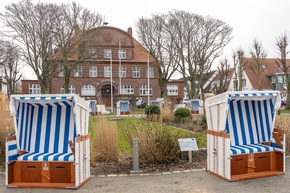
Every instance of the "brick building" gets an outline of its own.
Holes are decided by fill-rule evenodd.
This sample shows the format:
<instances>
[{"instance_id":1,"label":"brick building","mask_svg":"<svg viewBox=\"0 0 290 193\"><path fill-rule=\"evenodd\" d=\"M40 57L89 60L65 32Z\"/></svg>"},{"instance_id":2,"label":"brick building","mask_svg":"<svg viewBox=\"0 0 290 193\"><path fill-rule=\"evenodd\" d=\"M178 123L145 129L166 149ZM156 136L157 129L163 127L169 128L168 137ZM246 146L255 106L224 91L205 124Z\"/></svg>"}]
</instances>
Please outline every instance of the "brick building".
<instances>
[{"instance_id":1,"label":"brick building","mask_svg":"<svg viewBox=\"0 0 290 193\"><path fill-rule=\"evenodd\" d=\"M111 84L112 82L112 87L114 103L121 99L134 102L137 98L141 97L147 100L148 92L148 65L149 67L149 92L152 99L160 97L160 91L158 81L159 78L157 69L154 65L154 59L142 45L133 38L132 33L132 28L128 28L127 32L117 28L104 26L93 29L96 34L86 49L85 54L87 59L75 67L72 77L70 77L70 92L79 94L81 97L85 97L87 99L96 99L99 104L111 105ZM64 82L63 73L60 72L58 75L52 78L50 86L50 93L60 93L64 92ZM112 81L111 78L111 72L112 74Z\"/></svg>"},{"instance_id":2,"label":"brick building","mask_svg":"<svg viewBox=\"0 0 290 193\"><path fill-rule=\"evenodd\" d=\"M94 29L96 34L89 43L85 51L85 60L76 66L70 78L69 92L78 94L87 99L96 99L99 104L111 105L111 83L112 83L112 87L114 103L121 99L128 100L135 102L136 99L141 97L147 101L148 91L151 100L160 97L159 77L157 69L154 63L154 59L149 53L132 35L132 28L128 28L127 32L117 28L107 26L103 26ZM49 91L53 94L62 93L64 92L64 79L61 66L58 73L51 79ZM29 94L34 88L40 90L35 84L38 84L33 80L27 80L22 82L23 94ZM111 71L112 73L112 82L111 80ZM149 90L148 87L148 79L149 81ZM149 79L148 76L148 70L149 72Z\"/></svg>"}]
</instances>

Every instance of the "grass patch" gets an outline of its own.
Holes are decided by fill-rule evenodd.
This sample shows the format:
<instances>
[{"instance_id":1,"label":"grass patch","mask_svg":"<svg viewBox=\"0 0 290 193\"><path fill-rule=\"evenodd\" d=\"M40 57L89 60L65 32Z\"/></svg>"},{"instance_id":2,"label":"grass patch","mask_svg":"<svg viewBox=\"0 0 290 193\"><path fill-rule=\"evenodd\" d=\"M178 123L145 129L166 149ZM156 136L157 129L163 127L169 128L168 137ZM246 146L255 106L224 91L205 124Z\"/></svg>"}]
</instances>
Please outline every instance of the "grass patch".
<instances>
[{"instance_id":1,"label":"grass patch","mask_svg":"<svg viewBox=\"0 0 290 193\"><path fill-rule=\"evenodd\" d=\"M127 142L126 146L130 145L130 148L132 148L132 144L133 138L139 138L139 151L140 159L151 164L160 163L170 163L184 158L184 153L180 151L178 139L183 138L196 138L199 147L206 147L206 138L205 134L199 133L194 133L187 130L184 130L167 125L159 121L151 121L140 119L134 119L127 118L124 126L119 127L119 129L122 129L123 135L125 139L129 144Z\"/></svg>"},{"instance_id":2,"label":"grass patch","mask_svg":"<svg viewBox=\"0 0 290 193\"><path fill-rule=\"evenodd\" d=\"M132 108L132 111L129 113L132 115L145 114L145 108Z\"/></svg>"},{"instance_id":3,"label":"grass patch","mask_svg":"<svg viewBox=\"0 0 290 193\"><path fill-rule=\"evenodd\" d=\"M289 110L287 109L279 109L278 112L279 114L283 113L281 114L290 114L290 108Z\"/></svg>"},{"instance_id":4,"label":"grass patch","mask_svg":"<svg viewBox=\"0 0 290 193\"><path fill-rule=\"evenodd\" d=\"M123 120L116 121L118 129L118 143L119 149L121 153L130 154L132 154L132 146L131 141L129 141L125 134L125 130L133 132L135 127L135 124L146 124L146 121L142 119L138 118L130 117L125 117L127 118L123 118ZM201 148L206 148L207 144L207 141L206 134L202 133L194 133L183 129L179 129L171 126L165 125L164 124L164 129L166 129L170 130L173 134L177 134L182 138L196 138L198 147ZM89 134L91 139L93 138L94 134L94 126L97 122L98 117L90 117L89 126ZM154 125L158 125L160 123L150 123Z\"/></svg>"}]
</instances>

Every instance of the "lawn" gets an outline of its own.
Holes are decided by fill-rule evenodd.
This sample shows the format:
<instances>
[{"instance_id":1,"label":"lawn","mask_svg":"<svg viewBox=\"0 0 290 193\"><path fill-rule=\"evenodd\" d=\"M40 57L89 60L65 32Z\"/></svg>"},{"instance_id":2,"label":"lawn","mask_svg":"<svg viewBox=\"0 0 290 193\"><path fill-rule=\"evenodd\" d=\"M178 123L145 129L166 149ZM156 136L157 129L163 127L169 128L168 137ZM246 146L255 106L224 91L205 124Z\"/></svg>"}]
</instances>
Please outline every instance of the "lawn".
<instances>
[{"instance_id":1,"label":"lawn","mask_svg":"<svg viewBox=\"0 0 290 193\"><path fill-rule=\"evenodd\" d=\"M279 111L279 114L289 114L290 116L290 110L286 109L279 109L278 113Z\"/></svg>"},{"instance_id":2,"label":"lawn","mask_svg":"<svg viewBox=\"0 0 290 193\"><path fill-rule=\"evenodd\" d=\"M131 142L126 138L124 130L125 131L133 131L136 124L147 124L145 120L139 118L127 117L117 121L118 133L118 140L119 148L121 153L127 153L131 154L132 153L132 149L130 144ZM162 125L163 129L168 129L174 134L178 135L178 138L196 138L197 142L199 148L205 148L206 146L206 135L203 133L195 133L185 130L166 125ZM90 136L92 139L93 135L93 125L96 123L97 117L90 117L89 126L89 130ZM149 123L152 124L160 124L158 123Z\"/></svg>"}]
</instances>

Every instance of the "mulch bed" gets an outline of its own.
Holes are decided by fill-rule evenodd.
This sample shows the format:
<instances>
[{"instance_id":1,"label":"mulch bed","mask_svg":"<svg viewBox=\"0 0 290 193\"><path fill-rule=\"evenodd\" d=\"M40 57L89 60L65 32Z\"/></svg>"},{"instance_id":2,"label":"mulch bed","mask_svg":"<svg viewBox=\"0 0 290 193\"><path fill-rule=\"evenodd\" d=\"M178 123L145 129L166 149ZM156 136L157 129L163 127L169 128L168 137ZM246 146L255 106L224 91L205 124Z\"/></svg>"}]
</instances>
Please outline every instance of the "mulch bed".
<instances>
[{"instance_id":1,"label":"mulch bed","mask_svg":"<svg viewBox=\"0 0 290 193\"><path fill-rule=\"evenodd\" d=\"M140 169L144 173L154 173L167 172L178 171L194 169L201 169L205 168L206 164L206 160L207 156L206 149L205 149L194 152L193 153L193 162L189 164L188 160L181 160L173 163L165 164L150 164L140 161ZM91 174L94 175L98 175L119 174L130 174L130 171L134 170L133 169L133 161L131 156L122 156L122 158L120 158L119 162L103 163L97 163L91 166Z\"/></svg>"}]
</instances>

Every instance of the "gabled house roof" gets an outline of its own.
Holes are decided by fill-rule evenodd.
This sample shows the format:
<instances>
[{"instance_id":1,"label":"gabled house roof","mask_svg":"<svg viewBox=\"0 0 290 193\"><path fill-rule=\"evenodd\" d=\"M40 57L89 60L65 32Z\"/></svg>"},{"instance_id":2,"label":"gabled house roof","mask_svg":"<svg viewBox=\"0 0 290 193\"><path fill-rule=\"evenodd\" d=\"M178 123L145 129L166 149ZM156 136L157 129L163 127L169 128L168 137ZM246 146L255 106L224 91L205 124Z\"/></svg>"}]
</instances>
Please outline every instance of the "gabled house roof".
<instances>
[{"instance_id":1,"label":"gabled house roof","mask_svg":"<svg viewBox=\"0 0 290 193\"><path fill-rule=\"evenodd\" d=\"M268 77L270 76L284 74L282 70L279 67L276 62L277 59L273 58L265 58L263 61L263 69L261 73L262 87L262 89L269 90L275 89L274 88ZM258 78L250 67L251 63L253 62L253 58L246 58L244 59L245 65L245 71L244 71L248 78L253 88L251 89L257 90L258 88ZM212 78L208 79L210 80L210 84L206 87L205 91L210 91L211 87L211 83L214 81L218 81L220 76L219 73L215 73ZM230 72L228 76L228 79L233 79L234 77L234 68L230 68ZM228 88L229 84L230 83L226 84L226 91ZM290 64L290 58L286 61Z\"/></svg>"},{"instance_id":2,"label":"gabled house roof","mask_svg":"<svg viewBox=\"0 0 290 193\"><path fill-rule=\"evenodd\" d=\"M206 88L205 86L204 91L206 92L211 92L212 90L212 86L211 88L212 84L211 83L215 81L219 81L220 79L220 73L219 75L218 70L214 70L216 71L212 71L215 73L212 73L212 77L210 78L209 78L208 82L205 83ZM229 73L227 77L227 80L231 80L233 77L234 72L234 68L232 67L233 68L229 68ZM226 81L225 89L228 90L229 85L230 81Z\"/></svg>"},{"instance_id":3,"label":"gabled house roof","mask_svg":"<svg viewBox=\"0 0 290 193\"><path fill-rule=\"evenodd\" d=\"M265 58L263 61L263 69L261 73L262 89L274 89L273 86L268 78L268 75L279 74L283 74L282 70L279 67L275 61L277 60L273 58ZM250 67L251 63L253 62L252 58L245 58L246 65L245 72L247 75L251 84L253 87L253 89L258 89L258 78Z\"/></svg>"},{"instance_id":4,"label":"gabled house roof","mask_svg":"<svg viewBox=\"0 0 290 193\"><path fill-rule=\"evenodd\" d=\"M71 40L73 47L77 47L78 42L82 36L87 34L91 36L89 41L87 44L86 49L93 47L104 49L119 48L119 41L122 41L121 48L133 48L133 58L132 62L147 62L148 54L149 53L149 62L154 62L154 59L146 49L132 36L132 29L128 27L128 32L115 27L106 26L102 26L91 29L87 31L78 30ZM68 59L72 61L78 60L79 54L76 48L72 53ZM55 58L61 58L61 50L57 50L55 54ZM128 59L125 61L130 62ZM97 60L101 60L98 57Z\"/></svg>"}]
</instances>

